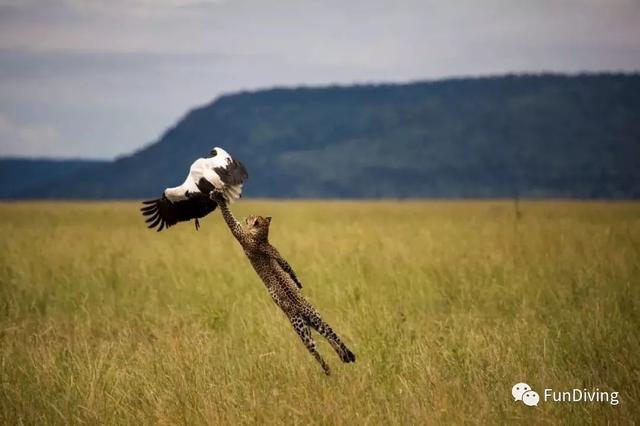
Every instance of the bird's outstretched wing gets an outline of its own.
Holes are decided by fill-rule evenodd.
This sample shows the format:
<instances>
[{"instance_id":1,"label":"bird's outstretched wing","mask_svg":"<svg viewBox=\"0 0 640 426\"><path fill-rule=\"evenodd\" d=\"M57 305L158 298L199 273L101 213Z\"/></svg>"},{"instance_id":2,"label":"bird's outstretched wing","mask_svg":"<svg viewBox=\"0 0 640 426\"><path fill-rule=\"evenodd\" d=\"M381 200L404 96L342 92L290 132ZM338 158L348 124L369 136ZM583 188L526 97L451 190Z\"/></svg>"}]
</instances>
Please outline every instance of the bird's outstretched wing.
<instances>
[{"instance_id":1,"label":"bird's outstretched wing","mask_svg":"<svg viewBox=\"0 0 640 426\"><path fill-rule=\"evenodd\" d=\"M143 201L144 206L141 209L144 216L150 216L146 219L146 223L149 223L148 228L157 228L158 232L164 229L172 226L179 222L188 221L192 219L198 219L203 217L215 210L217 204L206 195L201 193L193 193L187 199L179 201L172 202L163 195L160 199ZM196 221L196 229L198 224Z\"/></svg>"},{"instance_id":2,"label":"bird's outstretched wing","mask_svg":"<svg viewBox=\"0 0 640 426\"><path fill-rule=\"evenodd\" d=\"M218 175L223 183L227 185L241 185L248 179L248 175L247 171L245 167L240 161L233 159L229 158L226 165L221 167L216 167L213 169Z\"/></svg>"}]
</instances>

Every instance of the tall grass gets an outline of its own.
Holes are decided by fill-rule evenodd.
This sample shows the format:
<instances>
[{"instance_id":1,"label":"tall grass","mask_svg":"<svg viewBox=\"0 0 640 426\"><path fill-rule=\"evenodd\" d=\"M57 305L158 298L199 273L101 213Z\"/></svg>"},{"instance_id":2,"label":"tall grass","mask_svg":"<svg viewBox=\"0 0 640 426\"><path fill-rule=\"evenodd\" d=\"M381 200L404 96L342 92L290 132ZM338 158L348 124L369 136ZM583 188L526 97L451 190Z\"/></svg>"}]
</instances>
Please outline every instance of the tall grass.
<instances>
[{"instance_id":1,"label":"tall grass","mask_svg":"<svg viewBox=\"0 0 640 426\"><path fill-rule=\"evenodd\" d=\"M238 216L254 213L272 215L271 240L299 274L307 297L358 356L356 364L344 365L318 335L320 350L332 366L333 375L326 378L271 299L217 213L205 219L199 233L188 223L158 234L144 228L135 203L24 203L0 205L0 424L202 424L286 423L295 424L503 423L508 421L554 423L630 423L640 418L640 205L636 203L521 203L521 218L517 221L511 204L499 202L286 202L244 201L233 206ZM513 402L510 386L524 380L536 390L583 388L620 391L620 404L543 402L532 408Z\"/></svg>"}]
</instances>

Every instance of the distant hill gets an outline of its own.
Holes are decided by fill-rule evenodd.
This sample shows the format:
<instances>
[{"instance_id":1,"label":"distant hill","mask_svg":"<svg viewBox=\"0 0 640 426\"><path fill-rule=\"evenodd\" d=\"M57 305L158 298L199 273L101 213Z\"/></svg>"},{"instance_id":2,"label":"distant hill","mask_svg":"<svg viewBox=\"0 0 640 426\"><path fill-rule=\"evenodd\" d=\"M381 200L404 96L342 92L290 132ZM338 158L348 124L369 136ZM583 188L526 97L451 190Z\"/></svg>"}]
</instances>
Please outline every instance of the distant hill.
<instances>
[{"instance_id":1,"label":"distant hill","mask_svg":"<svg viewBox=\"0 0 640 426\"><path fill-rule=\"evenodd\" d=\"M45 191L48 186L51 182L57 182L62 178L69 175L80 176L84 172L90 170L93 172L96 168L110 164L106 161L80 160L23 159L19 158L5 158L0 160L0 198L5 198L24 197L25 194L30 193L38 199L38 189Z\"/></svg>"},{"instance_id":2,"label":"distant hill","mask_svg":"<svg viewBox=\"0 0 640 426\"><path fill-rule=\"evenodd\" d=\"M274 89L225 95L208 105L192 110L156 142L137 152L107 164L99 164L33 183L17 194L23 197L67 198L141 198L157 196L164 187L181 184L191 162L215 146L222 146L246 164L250 175L246 196L275 197L532 197L640 198L640 75L603 74L571 76L547 75L457 79L393 85L364 85L345 87Z\"/></svg>"}]
</instances>

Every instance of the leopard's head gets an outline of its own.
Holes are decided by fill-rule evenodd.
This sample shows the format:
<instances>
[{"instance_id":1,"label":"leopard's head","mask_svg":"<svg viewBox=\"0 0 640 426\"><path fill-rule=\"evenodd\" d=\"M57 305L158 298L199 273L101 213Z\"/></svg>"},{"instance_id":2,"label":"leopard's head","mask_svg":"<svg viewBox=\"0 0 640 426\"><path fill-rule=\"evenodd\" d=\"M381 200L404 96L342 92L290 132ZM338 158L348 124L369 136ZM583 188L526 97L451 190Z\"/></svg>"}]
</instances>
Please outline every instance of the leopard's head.
<instances>
[{"instance_id":1,"label":"leopard's head","mask_svg":"<svg viewBox=\"0 0 640 426\"><path fill-rule=\"evenodd\" d=\"M269 216L265 217L252 215L245 218L245 230L254 240L259 241L267 241L268 239L269 226L272 218Z\"/></svg>"}]
</instances>

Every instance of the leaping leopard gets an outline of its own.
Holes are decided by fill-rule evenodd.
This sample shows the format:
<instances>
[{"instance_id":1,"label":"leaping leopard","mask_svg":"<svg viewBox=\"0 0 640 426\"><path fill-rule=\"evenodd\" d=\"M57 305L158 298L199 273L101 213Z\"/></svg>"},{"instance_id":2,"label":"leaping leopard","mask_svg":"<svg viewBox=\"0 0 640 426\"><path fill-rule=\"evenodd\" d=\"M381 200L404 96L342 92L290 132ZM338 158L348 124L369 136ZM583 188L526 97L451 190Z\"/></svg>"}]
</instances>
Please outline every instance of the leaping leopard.
<instances>
[{"instance_id":1,"label":"leaping leopard","mask_svg":"<svg viewBox=\"0 0 640 426\"><path fill-rule=\"evenodd\" d=\"M239 223L230 210L222 193L218 191L211 191L210 196L219 206L225 221L234 236L240 244L254 269L265 285L272 298L285 314L308 350L320 364L325 374L330 375L330 369L328 365L317 351L316 344L311 335L311 327L325 337L337 353L344 363L354 362L356 357L339 338L327 323L323 321L314 307L306 301L301 292L302 285L291 266L268 241L268 236L271 217L250 216L245 219L244 226Z\"/></svg>"}]
</instances>

